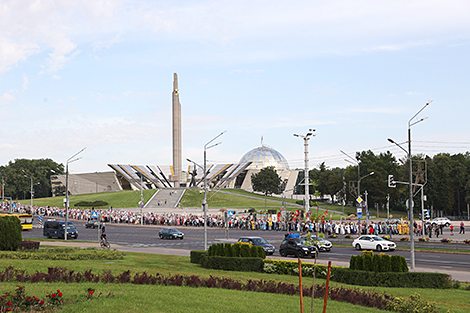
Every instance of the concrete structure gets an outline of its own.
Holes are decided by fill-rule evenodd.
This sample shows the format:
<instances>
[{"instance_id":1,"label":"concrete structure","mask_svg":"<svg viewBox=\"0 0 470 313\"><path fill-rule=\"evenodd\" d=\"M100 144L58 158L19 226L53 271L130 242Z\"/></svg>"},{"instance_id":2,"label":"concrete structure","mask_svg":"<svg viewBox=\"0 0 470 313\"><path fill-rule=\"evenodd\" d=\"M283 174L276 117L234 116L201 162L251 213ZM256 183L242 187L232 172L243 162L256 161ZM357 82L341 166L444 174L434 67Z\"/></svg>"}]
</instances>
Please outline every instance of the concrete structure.
<instances>
[{"instance_id":1,"label":"concrete structure","mask_svg":"<svg viewBox=\"0 0 470 313\"><path fill-rule=\"evenodd\" d=\"M118 191L123 190L123 182L119 180L115 172L109 171L111 172L100 172L80 174L69 174L69 193L73 195L80 194L104 192ZM66 174L62 175L55 175L51 177L52 196L65 196Z\"/></svg>"},{"instance_id":2,"label":"concrete structure","mask_svg":"<svg viewBox=\"0 0 470 313\"><path fill-rule=\"evenodd\" d=\"M174 77L172 97L172 115L173 137L173 161L172 174L170 177L170 181L172 182L174 187L181 187L182 178L182 147L181 114L181 105L179 101L178 80L177 75L178 74L174 73Z\"/></svg>"}]
</instances>

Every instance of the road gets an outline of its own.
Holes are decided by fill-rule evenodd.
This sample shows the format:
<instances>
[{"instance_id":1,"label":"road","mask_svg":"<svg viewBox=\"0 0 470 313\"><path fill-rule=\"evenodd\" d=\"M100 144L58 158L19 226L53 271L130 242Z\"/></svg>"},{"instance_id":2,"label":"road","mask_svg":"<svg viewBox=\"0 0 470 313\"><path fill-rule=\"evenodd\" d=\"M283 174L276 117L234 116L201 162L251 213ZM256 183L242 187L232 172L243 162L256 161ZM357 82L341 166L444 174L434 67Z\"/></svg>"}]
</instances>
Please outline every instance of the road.
<instances>
[{"instance_id":1,"label":"road","mask_svg":"<svg viewBox=\"0 0 470 313\"><path fill-rule=\"evenodd\" d=\"M192 250L204 250L204 234L203 227L198 228L192 227L182 227L178 228L185 234L184 240L163 240L158 237L158 231L165 227L157 226L138 226L122 224L108 224L106 226L107 237L113 248L119 248L120 250L156 253L163 250L168 251L163 253L186 255ZM415 252L416 271L433 271L449 273L456 279L470 281L470 276L467 271L470 267L470 258L468 254L453 254L441 252L428 253L424 252ZM224 229L214 228L208 228L208 245L227 242L233 243L241 236L261 236L276 246L276 254L269 258L284 259L294 259L281 257L278 250L279 244L284 237L284 232L271 231L245 230L234 229L229 231L229 240ZM341 247L337 246L330 252L320 253L318 262L325 264L329 261L338 266L348 266L350 257L362 253L351 247ZM99 242L99 229L86 229L82 221L73 221L79 232L79 241ZM42 231L36 224L34 229L23 233L23 238L43 238ZM402 255L410 264L410 251L395 251L385 253ZM408 244L399 242L398 246ZM76 240L69 240L70 244Z\"/></svg>"}]
</instances>

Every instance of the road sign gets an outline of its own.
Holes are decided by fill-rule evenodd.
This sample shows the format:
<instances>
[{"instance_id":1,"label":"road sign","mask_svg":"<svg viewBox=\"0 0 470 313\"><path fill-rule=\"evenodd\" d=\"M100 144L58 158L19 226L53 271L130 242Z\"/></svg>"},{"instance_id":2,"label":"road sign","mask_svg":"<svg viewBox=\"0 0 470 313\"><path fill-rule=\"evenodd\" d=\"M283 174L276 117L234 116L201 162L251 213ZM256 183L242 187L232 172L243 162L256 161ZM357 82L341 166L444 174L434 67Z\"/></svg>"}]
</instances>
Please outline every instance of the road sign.
<instances>
[{"instance_id":1,"label":"road sign","mask_svg":"<svg viewBox=\"0 0 470 313\"><path fill-rule=\"evenodd\" d=\"M39 216L38 219L41 220L44 218L41 216Z\"/></svg>"},{"instance_id":2,"label":"road sign","mask_svg":"<svg viewBox=\"0 0 470 313\"><path fill-rule=\"evenodd\" d=\"M356 200L358 203L362 203L363 199L359 196Z\"/></svg>"},{"instance_id":3,"label":"road sign","mask_svg":"<svg viewBox=\"0 0 470 313\"><path fill-rule=\"evenodd\" d=\"M358 219L362 218L362 207L357 207L357 218L360 218Z\"/></svg>"},{"instance_id":4,"label":"road sign","mask_svg":"<svg viewBox=\"0 0 470 313\"><path fill-rule=\"evenodd\" d=\"M93 211L91 215L91 218L98 218L98 212L97 211Z\"/></svg>"},{"instance_id":5,"label":"road sign","mask_svg":"<svg viewBox=\"0 0 470 313\"><path fill-rule=\"evenodd\" d=\"M410 209L409 202L409 198L406 202L406 205L407 209ZM414 202L412 199L411 204L411 208L415 207L414 206Z\"/></svg>"},{"instance_id":6,"label":"road sign","mask_svg":"<svg viewBox=\"0 0 470 313\"><path fill-rule=\"evenodd\" d=\"M229 210L231 211L228 211L228 216L231 217L234 215L234 211L233 210Z\"/></svg>"},{"instance_id":7,"label":"road sign","mask_svg":"<svg viewBox=\"0 0 470 313\"><path fill-rule=\"evenodd\" d=\"M366 213L368 218L370 217L370 211L366 211L368 212Z\"/></svg>"}]
</instances>

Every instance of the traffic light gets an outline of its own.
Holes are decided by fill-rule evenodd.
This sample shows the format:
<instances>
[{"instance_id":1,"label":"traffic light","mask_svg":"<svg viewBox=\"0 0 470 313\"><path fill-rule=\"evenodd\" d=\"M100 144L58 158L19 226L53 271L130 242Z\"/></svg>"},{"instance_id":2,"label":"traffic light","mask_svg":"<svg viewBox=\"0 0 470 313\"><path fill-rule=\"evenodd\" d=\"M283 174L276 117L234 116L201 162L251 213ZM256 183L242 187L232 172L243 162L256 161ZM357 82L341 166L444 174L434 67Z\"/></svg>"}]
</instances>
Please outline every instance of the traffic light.
<instances>
[{"instance_id":1,"label":"traffic light","mask_svg":"<svg viewBox=\"0 0 470 313\"><path fill-rule=\"evenodd\" d=\"M396 184L394 180L392 179L394 178L393 175L388 175L388 187L395 188L396 186Z\"/></svg>"}]
</instances>

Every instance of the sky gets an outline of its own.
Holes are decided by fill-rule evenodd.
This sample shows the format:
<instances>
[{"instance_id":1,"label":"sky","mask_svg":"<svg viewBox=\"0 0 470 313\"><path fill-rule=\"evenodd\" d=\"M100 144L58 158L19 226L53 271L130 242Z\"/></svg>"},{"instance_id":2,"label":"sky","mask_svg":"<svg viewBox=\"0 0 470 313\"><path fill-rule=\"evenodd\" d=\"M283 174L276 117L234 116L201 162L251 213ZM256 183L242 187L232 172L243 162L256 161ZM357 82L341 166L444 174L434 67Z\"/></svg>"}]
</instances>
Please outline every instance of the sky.
<instances>
[{"instance_id":1,"label":"sky","mask_svg":"<svg viewBox=\"0 0 470 313\"><path fill-rule=\"evenodd\" d=\"M350 0L312 1L242 0L238 1L42 0L0 0L0 165L19 159L51 159L62 164L85 147L80 160L69 165L70 173L102 172L111 170L106 164L172 165L172 127L171 104L174 72L178 74L180 99L182 106L183 168L188 165L186 158L203 163L203 146L223 131L228 131L218 138L223 143L206 151L208 163L237 163L247 151L260 146L262 142L283 154L292 169L304 167L304 142L293 133L305 135L311 128L316 129L316 136L309 139L309 167L313 168L324 162L329 168L349 166L340 150L354 157L356 151L391 152L399 159L406 153L386 139L391 138L407 149L408 122L430 99L434 99L416 118L429 117L412 127L412 154L464 153L470 150L469 106L470 66L470 1L399 0L389 1Z\"/></svg>"}]
</instances>

